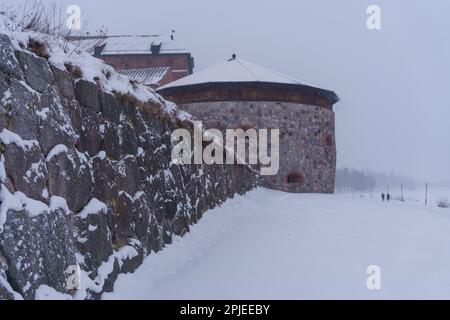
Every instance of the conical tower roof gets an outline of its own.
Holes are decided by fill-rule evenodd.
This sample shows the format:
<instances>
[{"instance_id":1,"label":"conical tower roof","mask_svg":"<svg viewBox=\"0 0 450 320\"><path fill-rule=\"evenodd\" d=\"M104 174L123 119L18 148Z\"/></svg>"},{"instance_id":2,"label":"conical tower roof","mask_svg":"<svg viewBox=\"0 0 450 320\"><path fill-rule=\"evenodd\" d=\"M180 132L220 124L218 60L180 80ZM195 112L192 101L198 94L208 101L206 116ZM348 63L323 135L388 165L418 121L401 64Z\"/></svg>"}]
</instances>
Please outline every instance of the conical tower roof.
<instances>
[{"instance_id":1,"label":"conical tower roof","mask_svg":"<svg viewBox=\"0 0 450 320\"><path fill-rule=\"evenodd\" d=\"M231 59L220 62L200 71L165 85L157 89L165 98L174 100L180 103L188 103L196 100L201 101L218 101L224 99L233 99L237 97L241 100L269 100L273 99L279 101L306 103L320 105L331 106L339 100L338 96L332 91L318 87L284 74L239 58L234 55ZM258 90L243 91L239 91L239 88L253 88ZM214 90L209 92L207 88ZM225 88L225 91L219 88Z\"/></svg>"},{"instance_id":2,"label":"conical tower roof","mask_svg":"<svg viewBox=\"0 0 450 320\"><path fill-rule=\"evenodd\" d=\"M166 85L160 88L161 89L183 86L210 83L243 82L258 82L275 83L304 85L308 86L315 87L305 82L248 61L238 58L233 55L233 58L228 60L217 63L207 68Z\"/></svg>"}]
</instances>

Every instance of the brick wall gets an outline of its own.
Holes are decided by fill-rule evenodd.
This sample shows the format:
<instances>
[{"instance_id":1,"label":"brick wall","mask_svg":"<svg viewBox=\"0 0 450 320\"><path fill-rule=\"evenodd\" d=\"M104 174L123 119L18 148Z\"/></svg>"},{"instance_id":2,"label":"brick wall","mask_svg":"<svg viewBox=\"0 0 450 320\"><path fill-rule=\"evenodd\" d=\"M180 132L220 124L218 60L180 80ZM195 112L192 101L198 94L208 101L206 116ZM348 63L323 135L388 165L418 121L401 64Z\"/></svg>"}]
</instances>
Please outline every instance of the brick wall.
<instances>
[{"instance_id":1,"label":"brick wall","mask_svg":"<svg viewBox=\"0 0 450 320\"><path fill-rule=\"evenodd\" d=\"M100 57L104 61L119 70L137 68L162 67L171 67L171 72L170 80L175 81L192 73L192 64L190 61L192 58L190 54L163 54L159 55L145 54L140 55L104 55Z\"/></svg>"}]
</instances>

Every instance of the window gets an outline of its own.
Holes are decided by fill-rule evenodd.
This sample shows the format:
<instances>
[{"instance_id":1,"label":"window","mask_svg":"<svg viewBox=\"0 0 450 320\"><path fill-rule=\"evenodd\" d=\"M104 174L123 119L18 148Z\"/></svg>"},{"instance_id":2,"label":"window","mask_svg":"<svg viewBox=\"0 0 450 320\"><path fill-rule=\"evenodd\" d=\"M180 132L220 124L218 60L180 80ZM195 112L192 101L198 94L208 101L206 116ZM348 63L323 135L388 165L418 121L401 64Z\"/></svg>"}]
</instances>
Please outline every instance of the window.
<instances>
[{"instance_id":1,"label":"window","mask_svg":"<svg viewBox=\"0 0 450 320\"><path fill-rule=\"evenodd\" d=\"M297 172L291 172L287 177L287 183L290 184L302 184L304 182L304 178L303 175Z\"/></svg>"}]
</instances>

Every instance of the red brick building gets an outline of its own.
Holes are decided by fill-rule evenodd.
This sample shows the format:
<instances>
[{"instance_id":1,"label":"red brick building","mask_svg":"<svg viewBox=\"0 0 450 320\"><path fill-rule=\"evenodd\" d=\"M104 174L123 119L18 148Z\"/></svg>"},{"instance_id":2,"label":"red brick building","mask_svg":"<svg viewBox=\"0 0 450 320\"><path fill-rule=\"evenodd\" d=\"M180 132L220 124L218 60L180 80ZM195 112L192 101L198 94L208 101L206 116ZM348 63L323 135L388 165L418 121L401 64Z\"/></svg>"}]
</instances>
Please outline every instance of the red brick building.
<instances>
[{"instance_id":1,"label":"red brick building","mask_svg":"<svg viewBox=\"0 0 450 320\"><path fill-rule=\"evenodd\" d=\"M113 35L109 36L89 36L77 37L77 40L92 42L91 49L92 53L97 57L116 68L117 70L139 82L156 88L189 75L193 73L194 64L194 60L190 52L175 41L173 35L169 36L161 35Z\"/></svg>"}]
</instances>

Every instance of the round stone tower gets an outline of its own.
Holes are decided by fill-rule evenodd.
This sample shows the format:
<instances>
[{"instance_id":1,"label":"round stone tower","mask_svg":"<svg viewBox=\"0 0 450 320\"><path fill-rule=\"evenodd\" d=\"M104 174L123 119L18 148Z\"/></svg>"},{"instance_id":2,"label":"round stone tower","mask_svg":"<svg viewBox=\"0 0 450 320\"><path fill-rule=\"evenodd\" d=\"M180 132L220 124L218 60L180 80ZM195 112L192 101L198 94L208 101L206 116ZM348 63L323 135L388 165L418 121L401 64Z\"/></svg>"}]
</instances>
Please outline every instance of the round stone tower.
<instances>
[{"instance_id":1,"label":"round stone tower","mask_svg":"<svg viewBox=\"0 0 450 320\"><path fill-rule=\"evenodd\" d=\"M336 165L335 123L333 105L340 100L334 92L313 86L293 78L243 60L234 56L230 59L159 88L158 91L165 99L173 101L182 109L190 113L207 127L221 129L280 129L279 155L280 159L278 175L266 176L263 183L266 187L291 192L303 192L330 193L334 192L334 185Z\"/></svg>"}]
</instances>

